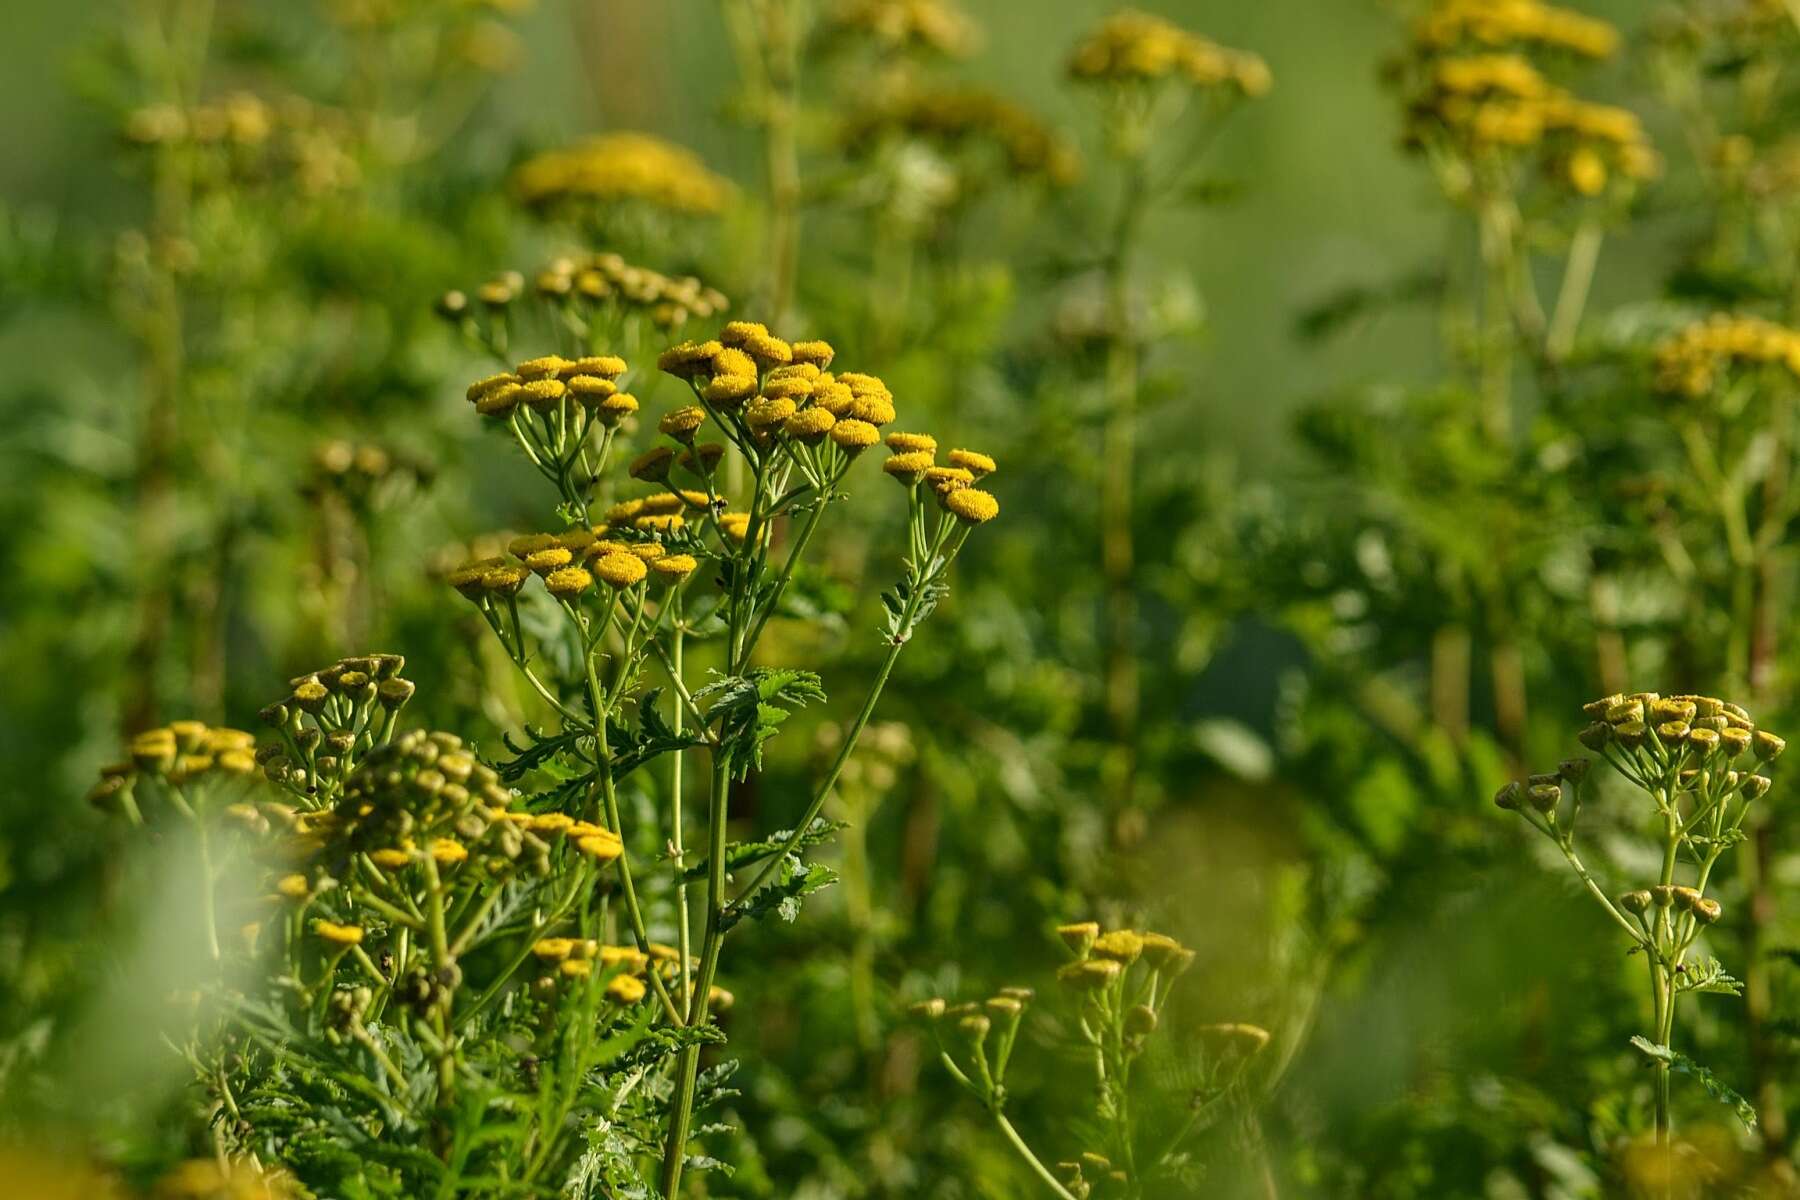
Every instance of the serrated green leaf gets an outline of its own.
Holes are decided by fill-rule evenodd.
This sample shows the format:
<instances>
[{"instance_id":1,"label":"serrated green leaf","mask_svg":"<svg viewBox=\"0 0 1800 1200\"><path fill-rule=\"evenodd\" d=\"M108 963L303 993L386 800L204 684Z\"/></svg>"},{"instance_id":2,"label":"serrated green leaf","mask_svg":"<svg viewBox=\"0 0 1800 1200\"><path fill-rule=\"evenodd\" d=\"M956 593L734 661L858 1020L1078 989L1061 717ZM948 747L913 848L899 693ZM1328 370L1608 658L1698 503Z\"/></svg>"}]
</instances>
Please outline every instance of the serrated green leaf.
<instances>
[{"instance_id":1,"label":"serrated green leaf","mask_svg":"<svg viewBox=\"0 0 1800 1200\"><path fill-rule=\"evenodd\" d=\"M1731 1109L1748 1130L1754 1131L1757 1125L1757 1114L1751 1103L1706 1068L1685 1055L1666 1046L1654 1043L1640 1036L1633 1036L1631 1044L1653 1061L1666 1062L1672 1070L1697 1079L1712 1098Z\"/></svg>"}]
</instances>

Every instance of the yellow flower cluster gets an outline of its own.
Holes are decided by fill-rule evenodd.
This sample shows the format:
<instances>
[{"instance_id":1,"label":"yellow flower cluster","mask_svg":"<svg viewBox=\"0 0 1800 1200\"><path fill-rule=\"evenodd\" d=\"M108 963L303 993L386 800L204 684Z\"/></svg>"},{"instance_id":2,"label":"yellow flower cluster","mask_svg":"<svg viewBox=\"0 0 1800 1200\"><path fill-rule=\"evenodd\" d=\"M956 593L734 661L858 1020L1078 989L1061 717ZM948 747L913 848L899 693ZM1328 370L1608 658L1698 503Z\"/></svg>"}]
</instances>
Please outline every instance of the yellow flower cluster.
<instances>
[{"instance_id":1,"label":"yellow flower cluster","mask_svg":"<svg viewBox=\"0 0 1800 1200\"><path fill-rule=\"evenodd\" d=\"M126 119L124 137L139 146L187 145L221 152L233 178L253 180L276 176L293 181L308 195L354 187L362 175L354 154L355 128L344 113L292 96L273 104L249 92L235 92L217 101L185 107L158 103L133 110Z\"/></svg>"},{"instance_id":2,"label":"yellow flower cluster","mask_svg":"<svg viewBox=\"0 0 1800 1200\"><path fill-rule=\"evenodd\" d=\"M1011 174L1040 176L1058 187L1073 183L1080 175L1080 159L1073 149L1027 109L995 93L978 87L908 86L870 104L847 121L841 138L848 149L859 150L878 144L885 136L898 135L936 142L950 149L995 146Z\"/></svg>"},{"instance_id":3,"label":"yellow flower cluster","mask_svg":"<svg viewBox=\"0 0 1800 1200\"><path fill-rule=\"evenodd\" d=\"M614 252L600 252L577 257L561 256L547 263L530 281L531 290L548 301L572 303L579 310L600 309L646 315L659 330L674 330L691 319L708 320L725 312L730 305L726 296L694 276L674 277L630 263ZM517 272L506 272L477 287L474 292L479 308L472 307L467 293L452 290L439 300L438 309L446 317L460 321L478 312L497 313L505 310L527 291L527 280Z\"/></svg>"},{"instance_id":4,"label":"yellow flower cluster","mask_svg":"<svg viewBox=\"0 0 1800 1200\"><path fill-rule=\"evenodd\" d=\"M1719 314L1692 324L1660 342L1655 353L1655 379L1658 390L1693 398L1701 398L1713 390L1722 375L1736 368L1775 366L1800 377L1800 331L1760 318Z\"/></svg>"},{"instance_id":5,"label":"yellow flower cluster","mask_svg":"<svg viewBox=\"0 0 1800 1200\"><path fill-rule=\"evenodd\" d=\"M225 779L250 775L256 768L254 735L242 730L209 726L199 721L179 720L134 736L127 745L128 760L103 768L100 780L89 794L90 801L103 807L116 808L135 784L146 778L178 788L210 779Z\"/></svg>"},{"instance_id":6,"label":"yellow flower cluster","mask_svg":"<svg viewBox=\"0 0 1800 1200\"><path fill-rule=\"evenodd\" d=\"M554 968L554 975L546 978L583 979L593 975L596 966L603 972L619 972L607 985L608 996L622 1004L638 1003L648 993L645 981L652 972L663 981L672 982L683 974L682 957L676 948L662 943L650 942L646 953L635 947L604 944L592 939L549 937L536 941L531 950L539 962L548 968ZM729 992L715 985L710 992L712 1012L728 1009L735 998ZM689 955L685 972L690 978L698 963Z\"/></svg>"},{"instance_id":7,"label":"yellow flower cluster","mask_svg":"<svg viewBox=\"0 0 1800 1200\"><path fill-rule=\"evenodd\" d=\"M639 202L678 213L706 215L720 213L731 196L731 184L713 172L691 151L651 135L634 132L618 132L593 137L573 147L544 152L519 165L512 177L512 188L522 203L541 208L568 201Z\"/></svg>"},{"instance_id":8,"label":"yellow flower cluster","mask_svg":"<svg viewBox=\"0 0 1800 1200\"><path fill-rule=\"evenodd\" d=\"M289 1200L302 1194L288 1175L277 1169L265 1168L247 1159L222 1160L216 1157L191 1159L178 1165L159 1179L152 1192L152 1200Z\"/></svg>"},{"instance_id":9,"label":"yellow flower cluster","mask_svg":"<svg viewBox=\"0 0 1800 1200\"><path fill-rule=\"evenodd\" d=\"M1158 977L1172 979L1192 966L1196 954L1172 938L1159 933L1124 930L1103 931L1097 922L1081 922L1058 927L1058 936L1074 959L1058 971L1058 980L1075 991L1097 992L1107 989L1123 980L1133 965L1140 964Z\"/></svg>"},{"instance_id":10,"label":"yellow flower cluster","mask_svg":"<svg viewBox=\"0 0 1800 1200\"><path fill-rule=\"evenodd\" d=\"M22 1145L10 1144L16 1140L10 1137L7 1145L0 1145L0 1184L5 1186L5 1193L26 1200L126 1200L127 1193L119 1182L111 1176L65 1152L32 1150Z\"/></svg>"},{"instance_id":11,"label":"yellow flower cluster","mask_svg":"<svg viewBox=\"0 0 1800 1200\"><path fill-rule=\"evenodd\" d=\"M1589 58L1606 58L1616 51L1620 38L1617 30L1607 22L1573 11L1528 0L1440 0L1420 19L1414 35L1418 46L1438 53L1465 47L1497 48L1520 44L1563 50Z\"/></svg>"},{"instance_id":12,"label":"yellow flower cluster","mask_svg":"<svg viewBox=\"0 0 1800 1200\"><path fill-rule=\"evenodd\" d=\"M687 465L710 483L711 462L690 442L706 416L712 418L738 445L764 449L777 447L831 474L880 440L879 428L897 419L892 393L878 377L861 373L829 371L836 351L823 341L788 342L775 336L761 323L738 321L728 323L715 341L682 343L661 354L658 368L687 382L700 402L698 418L693 410L679 410L666 418L664 432L689 449L678 456L662 447L633 464L633 474L642 479L667 479L664 464Z\"/></svg>"},{"instance_id":13,"label":"yellow flower cluster","mask_svg":"<svg viewBox=\"0 0 1800 1200\"><path fill-rule=\"evenodd\" d=\"M950 56L962 57L972 53L979 43L979 31L973 20L961 9L943 0L842 0L826 17L826 32L865 37L893 50L918 48Z\"/></svg>"},{"instance_id":14,"label":"yellow flower cluster","mask_svg":"<svg viewBox=\"0 0 1800 1200\"><path fill-rule=\"evenodd\" d=\"M1422 93L1413 101L1409 116L1408 140L1417 146L1442 132L1466 153L1541 147L1567 185L1582 195L1596 195L1604 189L1611 173L1636 182L1656 176L1661 162L1636 115L1624 108L1584 101L1547 80L1527 59L1515 54L1475 54L1436 58L1427 63Z\"/></svg>"},{"instance_id":15,"label":"yellow flower cluster","mask_svg":"<svg viewBox=\"0 0 1800 1200\"><path fill-rule=\"evenodd\" d=\"M996 497L972 485L996 469L994 459L982 453L961 449L950 451L947 465L936 464L937 442L930 434L892 433L885 439L891 456L883 465L884 472L910 489L923 484L934 493L943 509L962 523L970 526L982 524L998 515L999 507Z\"/></svg>"},{"instance_id":16,"label":"yellow flower cluster","mask_svg":"<svg viewBox=\"0 0 1800 1200\"><path fill-rule=\"evenodd\" d=\"M592 423L610 429L638 410L637 398L620 391L616 381L628 370L624 360L615 356L589 356L571 360L553 354L519 362L512 371L486 377L468 386L466 397L480 415L498 420L510 420L516 414L536 414L546 426L546 436L554 438L557 429L575 429L578 441Z\"/></svg>"},{"instance_id":17,"label":"yellow flower cluster","mask_svg":"<svg viewBox=\"0 0 1800 1200\"><path fill-rule=\"evenodd\" d=\"M1264 95L1272 84L1272 75L1265 61L1254 53L1226 48L1160 17L1130 9L1107 18L1078 44L1067 67L1072 78L1082 81L1124 82L1176 78L1198 88L1226 88L1248 98Z\"/></svg>"},{"instance_id":18,"label":"yellow flower cluster","mask_svg":"<svg viewBox=\"0 0 1800 1200\"><path fill-rule=\"evenodd\" d=\"M598 585L619 592L649 580L660 585L681 582L699 566L688 554L671 554L657 538L680 530L687 522L682 510L706 510L709 502L703 492L685 491L660 494L614 504L601 525L515 537L506 542L506 554L475 559L448 573L447 582L468 599L480 603L515 595L534 573L553 597L572 602Z\"/></svg>"}]
</instances>

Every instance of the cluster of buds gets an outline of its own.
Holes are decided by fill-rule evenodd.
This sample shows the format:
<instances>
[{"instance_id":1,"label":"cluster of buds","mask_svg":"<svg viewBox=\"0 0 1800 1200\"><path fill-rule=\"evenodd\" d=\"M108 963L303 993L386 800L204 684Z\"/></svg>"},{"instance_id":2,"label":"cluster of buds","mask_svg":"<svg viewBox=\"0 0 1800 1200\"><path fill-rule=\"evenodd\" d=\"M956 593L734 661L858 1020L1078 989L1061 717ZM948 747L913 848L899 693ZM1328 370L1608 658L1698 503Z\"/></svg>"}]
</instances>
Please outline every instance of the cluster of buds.
<instances>
[{"instance_id":1,"label":"cluster of buds","mask_svg":"<svg viewBox=\"0 0 1800 1200\"><path fill-rule=\"evenodd\" d=\"M447 582L478 609L505 646L521 659L527 657L518 608L518 594L535 575L550 598L572 608L584 599L600 603L602 625L608 623L617 603L641 615L650 592L664 593L687 582L701 562L694 554L673 552L662 539L677 539L686 523L682 508L711 511L703 494L659 495L614 505L601 525L514 537L506 545L507 554L475 559L448 573Z\"/></svg>"},{"instance_id":2,"label":"cluster of buds","mask_svg":"<svg viewBox=\"0 0 1800 1200\"><path fill-rule=\"evenodd\" d=\"M909 1012L931 1025L943 1061L957 1081L995 1112L1003 1108L1006 1100L1004 1080L1025 1009L1036 995L1031 988L1007 987L985 1001L950 1005L938 996L912 1005Z\"/></svg>"},{"instance_id":3,"label":"cluster of buds","mask_svg":"<svg viewBox=\"0 0 1800 1200\"><path fill-rule=\"evenodd\" d=\"M1723 912L1718 902L1703 895L1714 865L1725 851L1743 840L1742 825L1750 804L1768 794L1772 781L1752 768L1778 758L1785 748L1783 739L1757 727L1744 708L1712 696L1640 693L1607 696L1585 706L1592 721L1579 735L1580 741L1653 800L1661 821L1664 869L1656 885L1609 898L1574 852L1574 837L1591 759L1567 760L1555 771L1502 786L1494 800L1501 809L1518 813L1556 844L1589 891L1652 959L1654 969L1665 973L1668 986L1676 986L1689 968L1682 959L1702 928L1716 922ZM1676 885L1674 870L1684 852L1698 870L1695 887Z\"/></svg>"},{"instance_id":4,"label":"cluster of buds","mask_svg":"<svg viewBox=\"0 0 1800 1200\"><path fill-rule=\"evenodd\" d=\"M619 381L628 370L625 360L613 355L596 355L570 360L556 354L521 361L512 370L478 380L467 388L466 397L482 417L508 424L533 465L559 488L564 501L583 512L619 425L638 411L638 399L620 390ZM598 431L598 445L590 436Z\"/></svg>"},{"instance_id":5,"label":"cluster of buds","mask_svg":"<svg viewBox=\"0 0 1800 1200\"><path fill-rule=\"evenodd\" d=\"M1245 97L1258 97L1268 92L1273 78L1265 61L1255 53L1229 49L1160 17L1130 9L1107 18L1077 44L1067 67L1070 77L1081 82L1133 83L1174 79L1200 89L1220 89Z\"/></svg>"},{"instance_id":6,"label":"cluster of buds","mask_svg":"<svg viewBox=\"0 0 1800 1200\"><path fill-rule=\"evenodd\" d=\"M306 194L313 195L350 188L360 182L361 172L354 154L356 136L353 125L342 111L319 106L297 96L272 103L250 92L235 92L220 99L184 107L160 102L137 109L127 116L123 132L128 142L145 147L182 146L205 154L215 170L236 181L291 180Z\"/></svg>"},{"instance_id":7,"label":"cluster of buds","mask_svg":"<svg viewBox=\"0 0 1800 1200\"><path fill-rule=\"evenodd\" d=\"M1584 101L1546 79L1527 59L1511 52L1422 57L1408 95L1407 143L1416 148L1445 143L1467 159L1534 149L1552 178L1583 196L1599 196L1613 178L1636 183L1656 176L1661 162L1636 114L1620 107Z\"/></svg>"},{"instance_id":8,"label":"cluster of buds","mask_svg":"<svg viewBox=\"0 0 1800 1200\"><path fill-rule=\"evenodd\" d=\"M1057 187L1072 184L1080 176L1080 160L1075 150L1029 110L989 90L978 87L907 86L877 98L850 117L840 134L843 145L853 153L882 144L892 136L931 143L948 152L981 153L995 151L1008 176L1019 178L1037 177ZM970 190L975 173L965 171L961 177L962 190Z\"/></svg>"},{"instance_id":9,"label":"cluster of buds","mask_svg":"<svg viewBox=\"0 0 1800 1200\"><path fill-rule=\"evenodd\" d=\"M1057 1162L1056 1169L1063 1187L1078 1200L1088 1200L1097 1186L1102 1189L1121 1186L1127 1183L1129 1178L1126 1172L1119 1168L1106 1155L1090 1151L1081 1154L1077 1159Z\"/></svg>"},{"instance_id":10,"label":"cluster of buds","mask_svg":"<svg viewBox=\"0 0 1800 1200\"><path fill-rule=\"evenodd\" d=\"M1058 927L1057 935L1071 954L1071 961L1058 970L1057 977L1064 986L1081 997L1085 1008L1104 1021L1116 1021L1123 1029L1127 1047L1134 1055L1157 1026L1159 1014L1177 978L1192 965L1196 953L1165 934L1124 930L1103 931L1097 922L1081 922Z\"/></svg>"},{"instance_id":11,"label":"cluster of buds","mask_svg":"<svg viewBox=\"0 0 1800 1200\"><path fill-rule=\"evenodd\" d=\"M414 684L400 676L405 660L399 654L379 653L347 657L324 669L291 679L289 695L261 710L258 717L278 734L279 741L265 745L256 755L268 779L292 793L304 809L329 807L366 754L391 739L401 710L414 694Z\"/></svg>"},{"instance_id":12,"label":"cluster of buds","mask_svg":"<svg viewBox=\"0 0 1800 1200\"><path fill-rule=\"evenodd\" d=\"M1717 314L1688 326L1659 342L1655 352L1655 382L1659 391L1689 398L1703 398L1734 371L1772 367L1800 377L1800 331L1761 318Z\"/></svg>"},{"instance_id":13,"label":"cluster of buds","mask_svg":"<svg viewBox=\"0 0 1800 1200\"><path fill-rule=\"evenodd\" d=\"M509 808L513 797L492 769L482 762L453 734L412 730L369 751L345 782L327 825L327 851L336 875L346 877L351 859L365 859L390 879L418 869L436 876L477 866L497 875L506 875L528 850L541 864L547 861L549 846L532 827L538 817ZM604 842L607 862L619 855L618 838L595 826L588 835Z\"/></svg>"},{"instance_id":14,"label":"cluster of buds","mask_svg":"<svg viewBox=\"0 0 1800 1200\"><path fill-rule=\"evenodd\" d=\"M944 0L841 0L825 17L822 30L827 39L863 39L891 52L919 50L951 57L966 57L976 49L981 37L976 23L962 9Z\"/></svg>"},{"instance_id":15,"label":"cluster of buds","mask_svg":"<svg viewBox=\"0 0 1800 1200\"><path fill-rule=\"evenodd\" d=\"M478 286L471 295L457 289L447 293L438 301L438 312L485 346L504 346L511 309L528 293L555 307L584 331L621 326L626 317L641 317L663 333L677 332L691 320L710 320L728 310L729 298L694 276L674 277L631 263L612 251L578 256L559 256L543 266L529 281L521 273L508 271Z\"/></svg>"},{"instance_id":16,"label":"cluster of buds","mask_svg":"<svg viewBox=\"0 0 1800 1200\"><path fill-rule=\"evenodd\" d=\"M89 793L90 801L101 807L125 813L135 821L143 820L142 800L152 794L189 820L199 817L201 807L226 795L215 783L242 779L255 773L255 735L238 729L208 726L200 721L181 720L137 734L127 745L128 759L102 769L100 780Z\"/></svg>"},{"instance_id":17,"label":"cluster of buds","mask_svg":"<svg viewBox=\"0 0 1800 1200\"><path fill-rule=\"evenodd\" d=\"M535 209L553 209L572 204L633 202L680 214L711 215L722 211L732 194L730 182L712 172L694 152L645 133L617 132L590 138L574 146L537 154L514 170L510 185L519 201Z\"/></svg>"},{"instance_id":18,"label":"cluster of buds","mask_svg":"<svg viewBox=\"0 0 1800 1200\"><path fill-rule=\"evenodd\" d=\"M1594 59L1608 58L1618 50L1619 32L1607 22L1533 0L1439 0L1416 22L1415 43L1438 53L1528 45Z\"/></svg>"},{"instance_id":19,"label":"cluster of buds","mask_svg":"<svg viewBox=\"0 0 1800 1200\"><path fill-rule=\"evenodd\" d=\"M418 456L392 451L380 445L333 439L318 445L313 452L311 477L302 485L302 493L312 500L334 495L355 508L364 510L387 507L394 499L429 481L432 474L431 464Z\"/></svg>"}]
</instances>

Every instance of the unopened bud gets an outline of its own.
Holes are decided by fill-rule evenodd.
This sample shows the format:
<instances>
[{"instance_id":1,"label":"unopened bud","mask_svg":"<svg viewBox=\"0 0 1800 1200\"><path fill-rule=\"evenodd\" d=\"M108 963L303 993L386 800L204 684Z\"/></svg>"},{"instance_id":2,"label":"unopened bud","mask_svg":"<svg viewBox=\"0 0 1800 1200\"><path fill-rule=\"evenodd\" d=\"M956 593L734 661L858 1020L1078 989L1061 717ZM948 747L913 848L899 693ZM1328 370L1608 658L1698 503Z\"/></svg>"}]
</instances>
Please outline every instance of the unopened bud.
<instances>
[{"instance_id":1,"label":"unopened bud","mask_svg":"<svg viewBox=\"0 0 1800 1200\"><path fill-rule=\"evenodd\" d=\"M1757 730L1753 736L1753 747L1756 757L1763 761L1770 761L1780 756L1785 749L1785 740L1764 730Z\"/></svg>"},{"instance_id":2,"label":"unopened bud","mask_svg":"<svg viewBox=\"0 0 1800 1200\"><path fill-rule=\"evenodd\" d=\"M1158 1017L1155 1011L1147 1005L1140 1004L1129 1010L1125 1017L1125 1029L1128 1034L1138 1037L1144 1037L1154 1032L1158 1025Z\"/></svg>"},{"instance_id":3,"label":"unopened bud","mask_svg":"<svg viewBox=\"0 0 1800 1200\"><path fill-rule=\"evenodd\" d=\"M1588 775L1592 765L1592 760L1579 757L1565 760L1559 764L1558 773L1562 779L1573 785L1579 785Z\"/></svg>"},{"instance_id":4,"label":"unopened bud","mask_svg":"<svg viewBox=\"0 0 1800 1200\"><path fill-rule=\"evenodd\" d=\"M1496 793L1494 797L1494 804L1502 810L1515 811L1519 809L1521 803L1522 787L1517 781L1510 781L1502 786Z\"/></svg>"},{"instance_id":5,"label":"unopened bud","mask_svg":"<svg viewBox=\"0 0 1800 1200\"><path fill-rule=\"evenodd\" d=\"M1528 788L1527 797L1534 808L1547 815L1554 811L1561 799L1562 793L1560 786L1553 784L1538 784Z\"/></svg>"},{"instance_id":6,"label":"unopened bud","mask_svg":"<svg viewBox=\"0 0 1800 1200\"><path fill-rule=\"evenodd\" d=\"M1765 776L1757 775L1749 775L1741 780L1739 787L1741 792L1746 801L1754 801L1767 794L1772 786L1772 780Z\"/></svg>"},{"instance_id":7,"label":"unopened bud","mask_svg":"<svg viewBox=\"0 0 1800 1200\"><path fill-rule=\"evenodd\" d=\"M1722 915L1722 907L1718 901L1709 897L1703 897L1696 900L1692 909L1694 915L1700 923L1710 925L1719 920Z\"/></svg>"},{"instance_id":8,"label":"unopened bud","mask_svg":"<svg viewBox=\"0 0 1800 1200\"><path fill-rule=\"evenodd\" d=\"M1578 735L1578 740L1586 747L1597 752L1604 748L1612 738L1614 728L1603 721L1596 721L1585 728Z\"/></svg>"},{"instance_id":9,"label":"unopened bud","mask_svg":"<svg viewBox=\"0 0 1800 1200\"><path fill-rule=\"evenodd\" d=\"M1672 890L1672 897L1674 905L1677 909L1684 911L1691 910L1696 902L1701 898L1701 893L1692 887L1682 886L1675 886Z\"/></svg>"},{"instance_id":10,"label":"unopened bud","mask_svg":"<svg viewBox=\"0 0 1800 1200\"><path fill-rule=\"evenodd\" d=\"M1649 891L1640 889L1622 894L1618 899L1620 907L1635 915L1641 915L1649 909L1652 903L1652 896Z\"/></svg>"},{"instance_id":11,"label":"unopened bud","mask_svg":"<svg viewBox=\"0 0 1800 1200\"><path fill-rule=\"evenodd\" d=\"M918 1002L909 1006L909 1013L915 1017L927 1020L935 1020L942 1016L945 1010L945 1001L940 997L933 997L924 1001Z\"/></svg>"},{"instance_id":12,"label":"unopened bud","mask_svg":"<svg viewBox=\"0 0 1800 1200\"><path fill-rule=\"evenodd\" d=\"M1668 885L1655 885L1650 890L1653 901L1657 907L1666 908L1670 907L1674 901L1674 888Z\"/></svg>"}]
</instances>

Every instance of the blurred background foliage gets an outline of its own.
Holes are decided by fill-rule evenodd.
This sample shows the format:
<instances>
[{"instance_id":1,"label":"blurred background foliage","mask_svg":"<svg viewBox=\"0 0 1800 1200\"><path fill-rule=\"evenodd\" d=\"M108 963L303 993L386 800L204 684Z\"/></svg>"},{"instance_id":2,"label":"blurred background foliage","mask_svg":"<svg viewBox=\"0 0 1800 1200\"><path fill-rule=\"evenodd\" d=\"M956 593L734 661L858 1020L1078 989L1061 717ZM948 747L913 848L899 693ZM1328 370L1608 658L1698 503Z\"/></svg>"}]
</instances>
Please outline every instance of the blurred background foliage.
<instances>
[{"instance_id":1,"label":"blurred background foliage","mask_svg":"<svg viewBox=\"0 0 1800 1200\"><path fill-rule=\"evenodd\" d=\"M442 295L566 254L608 249L669 275L694 273L788 336L823 336L893 386L902 422L997 454L1004 520L963 563L940 624L908 656L830 815L852 822L831 853L844 877L793 925L755 931L728 970L740 1087L720 1195L1002 1197L1035 1186L936 1064L908 1003L1051 983L1058 921L1148 922L1197 949L1146 1084L1164 1106L1193 1103L1200 1027L1247 1020L1273 1034L1232 1109L1200 1141L1193 1195L1574 1197L1630 1194L1650 1097L1628 1041L1644 998L1603 922L1486 801L1499 781L1570 754L1581 702L1623 687L1739 694L1773 728L1793 728L1786 508L1747 561L1720 528L1728 510L1652 389L1655 339L1719 308L1799 319L1791 181L1795 22L1777 4L1588 4L1624 33L1616 57L1555 68L1571 87L1637 112L1663 160L1659 179L1588 202L1526 172L1507 263L1483 257L1481 197L1408 140L1403 54L1420 7L1360 0L1285 6L1163 1L1165 16L1266 60L1276 81L1194 154L1185 140L1154 147L1182 185L1145 217L1124 284L1137 371L1124 534L1119 533L1108 255L1124 177L1095 102L1064 78L1068 50L1109 6L1073 0L967 0L971 39L948 54L820 34L799 38L792 280L765 273L782 217L767 180L769 84L728 3L158 0L67 6L13 0L0 91L0 547L0 622L0 1087L10 1132L48 1133L138 1178L196 1150L175 1070L116 1037L145 998L181 987L181 964L156 954L154 865L79 800L123 732L182 715L246 725L289 675L368 648L404 652L430 722L483 743L528 717L435 575L473 536L528 520L527 471L469 418L460 392L486 361L434 308ZM1726 882L1722 933L1751 994L1702 1008L1694 1052L1758 1103L1754 1136L1696 1092L1681 1097L1706 1194L1790 1194L1795 929L1800 862L1780 805L1758 830L1751 870ZM605 130L646 130L691 148L736 188L716 219L528 213L505 184L526 156ZM826 685L867 673L876 603L861 568L892 530L873 514L801 591L818 619L771 635L826 663ZM1053 1158L1082 1150L1085 1075L1046 1000L1012 1077L1015 1121ZM1704 428L1751 493L1785 476L1792 381ZM1588 228L1599 252L1583 319L1562 343L1480 290L1502 266L1557 296L1567 259ZM784 736L769 784L743 802L745 827L782 828L848 714L833 712ZM979 113L979 137L943 139L899 101L923 95ZM204 101L221 129L204 148L159 135L157 121ZM1604 809L1610 869L1639 866L1630 816ZM1136 551L1121 573L1101 551L1110 535Z\"/></svg>"}]
</instances>

